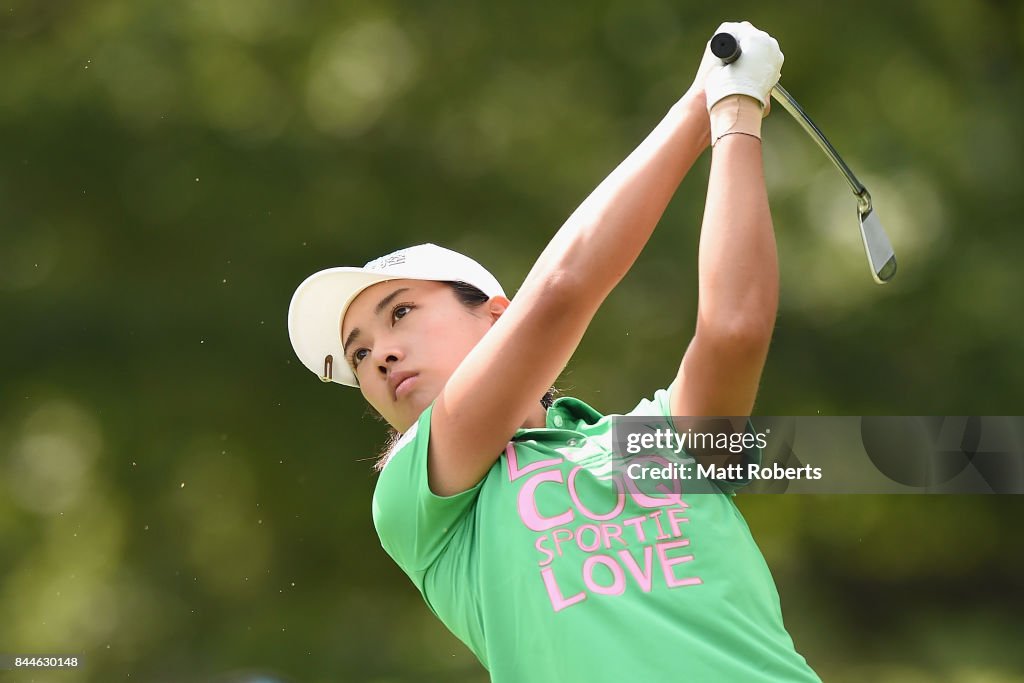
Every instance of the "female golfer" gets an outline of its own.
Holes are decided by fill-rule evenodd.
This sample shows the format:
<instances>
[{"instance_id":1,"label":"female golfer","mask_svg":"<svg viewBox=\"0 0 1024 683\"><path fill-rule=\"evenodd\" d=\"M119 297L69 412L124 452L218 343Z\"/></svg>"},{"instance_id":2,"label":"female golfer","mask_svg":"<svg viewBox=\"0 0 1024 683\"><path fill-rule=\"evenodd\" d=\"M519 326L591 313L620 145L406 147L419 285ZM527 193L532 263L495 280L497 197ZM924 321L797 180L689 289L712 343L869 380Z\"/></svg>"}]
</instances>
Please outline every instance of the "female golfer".
<instances>
[{"instance_id":1,"label":"female golfer","mask_svg":"<svg viewBox=\"0 0 1024 683\"><path fill-rule=\"evenodd\" d=\"M634 263L688 169L709 144L714 148L699 248L699 304L695 332L669 385L625 414L668 423L673 416L750 415L773 329L778 293L776 249L763 175L760 126L784 59L775 39L747 23L720 26L738 37L743 58L725 67L707 48L693 84L646 139L604 180L550 240L511 302L490 272L468 257L428 243L403 249L356 268L331 268L309 277L295 292L289 311L290 340L303 363L323 380L358 387L367 401L400 435L383 464L373 498L373 519L383 547L411 579L434 614L474 652L496 683L667 681L739 682L818 681L784 627L778 595L768 568L730 494L742 481L722 482L713 494L689 495L686 487L630 488L609 473L614 456L608 417L572 396L550 401L549 388L566 365L601 303Z\"/></svg>"}]
</instances>

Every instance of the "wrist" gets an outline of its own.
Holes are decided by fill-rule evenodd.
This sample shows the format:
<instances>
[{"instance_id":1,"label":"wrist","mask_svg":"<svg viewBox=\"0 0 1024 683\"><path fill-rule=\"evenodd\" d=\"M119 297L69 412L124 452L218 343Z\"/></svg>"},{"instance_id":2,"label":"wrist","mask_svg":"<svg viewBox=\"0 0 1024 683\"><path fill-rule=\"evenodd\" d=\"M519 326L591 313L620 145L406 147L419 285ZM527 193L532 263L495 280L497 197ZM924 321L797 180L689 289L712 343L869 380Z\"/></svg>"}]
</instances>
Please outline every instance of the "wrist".
<instances>
[{"instance_id":1,"label":"wrist","mask_svg":"<svg viewBox=\"0 0 1024 683\"><path fill-rule=\"evenodd\" d=\"M761 104L757 99L744 95L733 94L722 98L712 106L709 113L710 125L710 139L713 147L722 137L731 134L745 134L761 139L761 123L764 114Z\"/></svg>"},{"instance_id":2,"label":"wrist","mask_svg":"<svg viewBox=\"0 0 1024 683\"><path fill-rule=\"evenodd\" d=\"M703 87L699 87L691 86L680 99L679 103L689 109L702 107L707 111L707 106L706 93Z\"/></svg>"},{"instance_id":3,"label":"wrist","mask_svg":"<svg viewBox=\"0 0 1024 683\"><path fill-rule=\"evenodd\" d=\"M706 147L710 144L711 136L710 120L706 103L706 96L703 89L691 88L678 100L674 106L686 119L692 122L703 141L702 148Z\"/></svg>"}]
</instances>

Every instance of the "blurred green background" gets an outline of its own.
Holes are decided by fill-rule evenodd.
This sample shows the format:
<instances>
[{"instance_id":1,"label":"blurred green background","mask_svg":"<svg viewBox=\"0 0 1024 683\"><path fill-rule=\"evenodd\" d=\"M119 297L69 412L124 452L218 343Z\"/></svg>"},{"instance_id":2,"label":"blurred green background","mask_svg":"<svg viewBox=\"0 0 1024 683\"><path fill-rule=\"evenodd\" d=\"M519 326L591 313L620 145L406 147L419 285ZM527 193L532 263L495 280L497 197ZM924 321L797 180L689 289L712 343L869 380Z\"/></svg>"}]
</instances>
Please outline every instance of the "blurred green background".
<instances>
[{"instance_id":1,"label":"blurred green background","mask_svg":"<svg viewBox=\"0 0 1024 683\"><path fill-rule=\"evenodd\" d=\"M765 164L782 265L782 304L757 409L762 414L1023 415L1021 129L1024 7L1018 2L731 3L606 0L594 2L331 2L308 0L3 0L0 20L0 653L79 653L88 663L78 672L0 672L2 681L259 681L449 681L482 683L487 673L434 618L413 587L380 548L371 523L372 459L385 437L357 391L319 383L293 356L284 322L289 299L299 281L322 267L356 264L406 245L432 240L475 256L514 292L548 239L585 196L651 129L691 81L705 42L721 21L747 19L776 36L786 54L783 81L869 188L901 262L898 277L884 288L871 283L858 232L854 200L838 172L778 105L765 124ZM1021 496L740 496L737 500L778 581L786 622L799 650L826 681L1001 683L1023 680ZM605 412L623 411L669 382L694 325L696 247L710 161L707 153L691 172L639 262L602 308L559 385Z\"/></svg>"}]
</instances>

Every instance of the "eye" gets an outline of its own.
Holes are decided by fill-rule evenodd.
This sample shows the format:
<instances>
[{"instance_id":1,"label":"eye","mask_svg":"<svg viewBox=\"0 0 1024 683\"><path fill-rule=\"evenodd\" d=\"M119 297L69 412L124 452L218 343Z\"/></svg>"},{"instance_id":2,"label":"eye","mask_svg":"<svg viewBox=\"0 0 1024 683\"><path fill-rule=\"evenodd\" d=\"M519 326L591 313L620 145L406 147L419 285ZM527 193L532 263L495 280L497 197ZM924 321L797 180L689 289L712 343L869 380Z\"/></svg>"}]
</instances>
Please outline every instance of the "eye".
<instances>
[{"instance_id":1,"label":"eye","mask_svg":"<svg viewBox=\"0 0 1024 683\"><path fill-rule=\"evenodd\" d=\"M397 306L393 309L392 314L393 319L400 319L404 317L411 311L413 307L405 304L402 304Z\"/></svg>"},{"instance_id":2,"label":"eye","mask_svg":"<svg viewBox=\"0 0 1024 683\"><path fill-rule=\"evenodd\" d=\"M365 358L365 354L368 353L368 349L364 348L358 348L351 354L350 358L352 366L355 367L357 366L359 361Z\"/></svg>"}]
</instances>

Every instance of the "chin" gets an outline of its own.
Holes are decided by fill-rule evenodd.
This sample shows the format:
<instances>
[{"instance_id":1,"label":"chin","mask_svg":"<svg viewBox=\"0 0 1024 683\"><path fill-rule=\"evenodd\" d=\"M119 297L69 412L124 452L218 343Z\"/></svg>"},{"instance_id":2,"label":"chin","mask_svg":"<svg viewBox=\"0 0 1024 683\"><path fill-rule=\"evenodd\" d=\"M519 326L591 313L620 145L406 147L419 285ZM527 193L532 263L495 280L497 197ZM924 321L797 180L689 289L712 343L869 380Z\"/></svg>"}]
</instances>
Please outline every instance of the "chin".
<instances>
[{"instance_id":1,"label":"chin","mask_svg":"<svg viewBox=\"0 0 1024 683\"><path fill-rule=\"evenodd\" d=\"M408 412L410 420L415 421L419 416L428 406L430 403L429 399L428 401L417 395L415 396L409 396L405 407Z\"/></svg>"},{"instance_id":2,"label":"chin","mask_svg":"<svg viewBox=\"0 0 1024 683\"><path fill-rule=\"evenodd\" d=\"M422 413L436 397L420 395L417 391L407 397L403 407L403 412L408 419L410 425L416 421Z\"/></svg>"}]
</instances>

